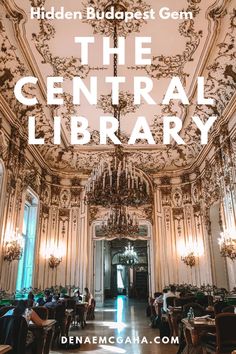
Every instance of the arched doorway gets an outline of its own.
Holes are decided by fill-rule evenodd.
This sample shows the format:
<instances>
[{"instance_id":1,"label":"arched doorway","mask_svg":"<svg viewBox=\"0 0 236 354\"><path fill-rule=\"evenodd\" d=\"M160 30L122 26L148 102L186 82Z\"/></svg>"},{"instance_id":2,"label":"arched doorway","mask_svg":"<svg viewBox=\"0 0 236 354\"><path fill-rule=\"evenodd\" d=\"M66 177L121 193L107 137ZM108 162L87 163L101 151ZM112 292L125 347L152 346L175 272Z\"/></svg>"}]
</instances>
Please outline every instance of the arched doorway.
<instances>
[{"instance_id":1,"label":"arched doorway","mask_svg":"<svg viewBox=\"0 0 236 354\"><path fill-rule=\"evenodd\" d=\"M111 241L104 241L108 245L104 245L105 259L105 265L106 263L106 257L109 257L108 251L110 253L111 261L111 272L107 273L105 268L104 291L104 298L113 298L119 295L125 295L130 298L139 299L147 299L149 293L148 264L148 246L146 240L139 240L131 241L127 239L115 239ZM131 253L130 259L123 255L127 249L132 249L134 256ZM135 257L133 262L133 257Z\"/></svg>"},{"instance_id":2,"label":"arched doorway","mask_svg":"<svg viewBox=\"0 0 236 354\"><path fill-rule=\"evenodd\" d=\"M100 234L99 229L102 221L97 221L92 224L93 256L93 284L91 284L91 288L98 306L103 306L105 299L112 298L122 293L129 297L136 299L146 299L153 291L154 284L153 279L153 258L152 235L152 226L150 222L146 220L140 220L140 235L138 235L133 239L124 238L120 239L115 238L111 239L107 239ZM137 252L138 258L138 262L134 265L126 265L122 260L122 255L129 243L134 247L134 251Z\"/></svg>"}]
</instances>

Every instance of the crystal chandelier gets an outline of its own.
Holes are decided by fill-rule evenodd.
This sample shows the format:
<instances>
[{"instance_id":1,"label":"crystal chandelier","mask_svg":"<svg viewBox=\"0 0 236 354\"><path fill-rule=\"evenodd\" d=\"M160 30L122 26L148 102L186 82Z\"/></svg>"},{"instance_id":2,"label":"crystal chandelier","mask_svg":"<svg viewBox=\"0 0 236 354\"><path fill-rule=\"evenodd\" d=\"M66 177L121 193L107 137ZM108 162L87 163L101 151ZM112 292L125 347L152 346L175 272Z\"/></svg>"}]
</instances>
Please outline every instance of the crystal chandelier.
<instances>
[{"instance_id":1,"label":"crystal chandelier","mask_svg":"<svg viewBox=\"0 0 236 354\"><path fill-rule=\"evenodd\" d=\"M101 161L100 165L93 170L87 185L86 190L85 203L89 205L94 205L106 207L132 206L137 207L141 205L150 204L152 201L149 184L142 171L137 171L133 164L128 160L127 153L125 153L121 146L115 144L115 150L110 159ZM109 94L108 97L102 96L99 102L99 107L103 109L105 112L113 113L113 115L119 122L119 127L121 116L131 112L134 112L136 108L131 101L132 101L131 96L128 92L123 92L119 97L118 104L113 104ZM108 21L107 23L112 25L112 30L110 34L113 38L114 48L118 48L118 36L120 24L118 20L111 23ZM110 2L102 2L105 9L109 9L112 5L120 9L124 7L119 0L113 0ZM114 54L113 59L113 76L117 78L118 74L117 54ZM120 127L118 131L118 137L121 141ZM142 1L138 1L139 5L142 6ZM101 5L101 1L97 2ZM128 7L128 2L126 4Z\"/></svg>"},{"instance_id":2,"label":"crystal chandelier","mask_svg":"<svg viewBox=\"0 0 236 354\"><path fill-rule=\"evenodd\" d=\"M134 251L134 247L132 246L131 245L129 241L128 246L125 247L125 251L124 252L120 257L119 262L120 260L120 264L125 265L132 266L138 263L138 256L136 252Z\"/></svg>"},{"instance_id":3,"label":"crystal chandelier","mask_svg":"<svg viewBox=\"0 0 236 354\"><path fill-rule=\"evenodd\" d=\"M229 258L232 260L235 260L236 258L236 244L235 231L233 230L229 230L231 231L226 231L221 233L221 236L218 241L219 243L220 249L220 253L222 257Z\"/></svg>"},{"instance_id":4,"label":"crystal chandelier","mask_svg":"<svg viewBox=\"0 0 236 354\"><path fill-rule=\"evenodd\" d=\"M85 203L89 205L96 205L105 207L112 206L112 207L119 206L131 206L136 207L142 205L151 203L151 195L148 182L142 173L138 173L133 165L128 161L126 156L117 146L113 155L110 161L102 161L100 165L94 169L88 182L86 188L86 192Z\"/></svg>"},{"instance_id":5,"label":"crystal chandelier","mask_svg":"<svg viewBox=\"0 0 236 354\"><path fill-rule=\"evenodd\" d=\"M111 208L109 212L106 216L101 227L101 230L106 237L115 237L119 238L126 237L131 237L139 234L139 227L136 214L135 213L131 214L128 212L126 207L120 207L122 206L119 207Z\"/></svg>"}]
</instances>

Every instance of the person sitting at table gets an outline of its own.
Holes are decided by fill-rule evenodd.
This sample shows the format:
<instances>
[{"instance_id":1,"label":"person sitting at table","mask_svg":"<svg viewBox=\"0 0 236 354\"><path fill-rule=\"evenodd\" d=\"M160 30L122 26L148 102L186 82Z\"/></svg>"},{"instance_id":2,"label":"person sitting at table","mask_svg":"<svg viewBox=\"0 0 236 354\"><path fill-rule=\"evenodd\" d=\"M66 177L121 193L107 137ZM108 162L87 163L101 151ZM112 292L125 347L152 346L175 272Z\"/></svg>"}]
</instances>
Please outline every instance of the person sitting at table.
<instances>
[{"instance_id":1,"label":"person sitting at table","mask_svg":"<svg viewBox=\"0 0 236 354\"><path fill-rule=\"evenodd\" d=\"M174 297L179 297L177 293L176 292L176 288L173 284L170 288L170 290L168 292L164 293L163 298L163 312L166 313L168 309L167 304L167 298Z\"/></svg>"},{"instance_id":2,"label":"person sitting at table","mask_svg":"<svg viewBox=\"0 0 236 354\"><path fill-rule=\"evenodd\" d=\"M156 296L154 301L153 304L155 311L155 316L151 318L151 327L154 328L160 328L161 318L161 312L160 307L163 302L163 298L166 293L167 295L168 290L167 289L163 289L163 291L160 295L160 293L157 294L160 296Z\"/></svg>"},{"instance_id":3,"label":"person sitting at table","mask_svg":"<svg viewBox=\"0 0 236 354\"><path fill-rule=\"evenodd\" d=\"M44 296L45 303L53 301L52 300L52 296L50 290L47 289L44 291L45 297Z\"/></svg>"},{"instance_id":4,"label":"person sitting at table","mask_svg":"<svg viewBox=\"0 0 236 354\"><path fill-rule=\"evenodd\" d=\"M18 304L15 308L8 311L4 316L4 317L11 316L24 316L27 322L31 321L35 323L36 325L41 326L43 322L43 321L34 310L27 311L27 306L25 301L24 300L20 300ZM26 345L29 345L34 342L34 336L32 332L28 330L26 340Z\"/></svg>"},{"instance_id":5,"label":"person sitting at table","mask_svg":"<svg viewBox=\"0 0 236 354\"><path fill-rule=\"evenodd\" d=\"M164 294L168 293L168 290L167 289L163 289L162 293L158 296L156 298L155 296L154 306L158 305L159 303L163 303L163 300Z\"/></svg>"},{"instance_id":6,"label":"person sitting at table","mask_svg":"<svg viewBox=\"0 0 236 354\"><path fill-rule=\"evenodd\" d=\"M93 297L91 293L90 293L88 288L86 286L84 289L85 292L84 297L84 302L87 302L89 306L90 304L91 306L91 301Z\"/></svg>"},{"instance_id":7,"label":"person sitting at table","mask_svg":"<svg viewBox=\"0 0 236 354\"><path fill-rule=\"evenodd\" d=\"M74 294L74 298L76 301L77 302L81 302L83 298L80 293L79 289L77 290L76 290Z\"/></svg>"},{"instance_id":8,"label":"person sitting at table","mask_svg":"<svg viewBox=\"0 0 236 354\"><path fill-rule=\"evenodd\" d=\"M59 300L59 296L57 295L53 295L52 300L45 303L44 306L47 308L55 308L60 305Z\"/></svg>"},{"instance_id":9,"label":"person sitting at table","mask_svg":"<svg viewBox=\"0 0 236 354\"><path fill-rule=\"evenodd\" d=\"M43 306L44 305L48 302L51 302L52 300L52 296L50 290L46 289L44 292L44 297L42 297L38 298L37 302L39 306Z\"/></svg>"},{"instance_id":10,"label":"person sitting at table","mask_svg":"<svg viewBox=\"0 0 236 354\"><path fill-rule=\"evenodd\" d=\"M34 310L31 309L31 310L27 312L27 306L25 301L24 300L20 300L15 308L9 310L4 316L10 316L14 315L15 316L22 316L26 317L27 321L31 321L40 326L41 324L42 326L43 321Z\"/></svg>"}]
</instances>

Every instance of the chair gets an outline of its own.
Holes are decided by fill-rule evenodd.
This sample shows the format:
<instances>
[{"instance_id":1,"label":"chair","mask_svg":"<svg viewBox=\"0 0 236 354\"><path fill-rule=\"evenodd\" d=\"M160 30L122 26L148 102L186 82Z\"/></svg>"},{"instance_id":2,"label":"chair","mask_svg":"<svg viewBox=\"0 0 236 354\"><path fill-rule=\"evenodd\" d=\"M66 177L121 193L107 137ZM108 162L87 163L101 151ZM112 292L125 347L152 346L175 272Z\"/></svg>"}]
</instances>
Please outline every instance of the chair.
<instances>
[{"instance_id":1,"label":"chair","mask_svg":"<svg viewBox=\"0 0 236 354\"><path fill-rule=\"evenodd\" d=\"M175 299L174 303L175 307L181 306L182 307L187 304L190 303L196 302L195 301L195 297L193 296L187 296L189 297L175 298Z\"/></svg>"},{"instance_id":2,"label":"chair","mask_svg":"<svg viewBox=\"0 0 236 354\"><path fill-rule=\"evenodd\" d=\"M167 308L170 306L174 307L175 302L176 298L177 297L171 296L173 297L167 297L166 300Z\"/></svg>"},{"instance_id":3,"label":"chair","mask_svg":"<svg viewBox=\"0 0 236 354\"><path fill-rule=\"evenodd\" d=\"M213 303L213 297L209 295L203 295L205 296L196 299L196 303L197 303L206 308L207 307L209 306L207 305L212 305Z\"/></svg>"},{"instance_id":4,"label":"chair","mask_svg":"<svg viewBox=\"0 0 236 354\"><path fill-rule=\"evenodd\" d=\"M94 320L95 318L94 312L95 312L96 301L92 298L91 301L91 303L88 308L86 319L89 320Z\"/></svg>"},{"instance_id":5,"label":"chair","mask_svg":"<svg viewBox=\"0 0 236 354\"><path fill-rule=\"evenodd\" d=\"M65 303L66 307L66 309L71 309L75 310L76 306L76 300L71 298L67 299L66 299Z\"/></svg>"},{"instance_id":6,"label":"chair","mask_svg":"<svg viewBox=\"0 0 236 354\"><path fill-rule=\"evenodd\" d=\"M74 310L73 311L72 316L72 320L71 320L75 325L75 321L76 307L76 300L71 298L65 300L65 305L66 309Z\"/></svg>"},{"instance_id":7,"label":"chair","mask_svg":"<svg viewBox=\"0 0 236 354\"><path fill-rule=\"evenodd\" d=\"M202 342L202 346L204 353L231 354L236 347L236 314L226 313L217 314L215 319L216 323L216 335L209 334L203 338Z\"/></svg>"},{"instance_id":8,"label":"chair","mask_svg":"<svg viewBox=\"0 0 236 354\"><path fill-rule=\"evenodd\" d=\"M170 315L167 313L163 313L161 316L161 323L160 328L161 336L172 336L173 332L173 327L171 321ZM172 296L173 297L168 297L166 298L166 302L167 308L176 306L175 305L175 303L176 297Z\"/></svg>"},{"instance_id":9,"label":"chair","mask_svg":"<svg viewBox=\"0 0 236 354\"><path fill-rule=\"evenodd\" d=\"M27 337L28 328L27 323L24 317L20 316L8 316L0 318L0 344L5 345L9 345L13 348L11 352L11 354L20 354L27 353L26 339Z\"/></svg>"},{"instance_id":10,"label":"chair","mask_svg":"<svg viewBox=\"0 0 236 354\"><path fill-rule=\"evenodd\" d=\"M62 304L58 304L54 309L55 313L55 320L57 321L55 327L55 329L52 342L52 347L55 348L57 343L58 343L61 336L65 336L66 330L66 326L67 322L66 319L66 315L65 311L66 311L65 307L65 303L60 303Z\"/></svg>"},{"instance_id":11,"label":"chair","mask_svg":"<svg viewBox=\"0 0 236 354\"><path fill-rule=\"evenodd\" d=\"M224 308L223 308L221 312L224 313L234 313L234 306L228 306Z\"/></svg>"},{"instance_id":12,"label":"chair","mask_svg":"<svg viewBox=\"0 0 236 354\"><path fill-rule=\"evenodd\" d=\"M0 317L2 317L10 310L14 309L16 307L14 306L5 306L1 308L0 309Z\"/></svg>"},{"instance_id":13,"label":"chair","mask_svg":"<svg viewBox=\"0 0 236 354\"><path fill-rule=\"evenodd\" d=\"M48 313L48 319L55 319L56 311L56 309L54 308L47 307Z\"/></svg>"},{"instance_id":14,"label":"chair","mask_svg":"<svg viewBox=\"0 0 236 354\"><path fill-rule=\"evenodd\" d=\"M48 309L46 307L42 306L37 306L39 307L33 307L32 310L34 310L42 320L47 320L48 318Z\"/></svg>"},{"instance_id":15,"label":"chair","mask_svg":"<svg viewBox=\"0 0 236 354\"><path fill-rule=\"evenodd\" d=\"M217 302L214 306L214 309L215 315L221 313L223 308L227 307L228 305L227 303L223 301L221 301Z\"/></svg>"},{"instance_id":16,"label":"chair","mask_svg":"<svg viewBox=\"0 0 236 354\"><path fill-rule=\"evenodd\" d=\"M65 305L64 303L62 304L58 304L55 309L55 318L57 322L57 324L60 328L61 335L64 335L65 329L66 313L65 315L66 308L65 310Z\"/></svg>"}]
</instances>

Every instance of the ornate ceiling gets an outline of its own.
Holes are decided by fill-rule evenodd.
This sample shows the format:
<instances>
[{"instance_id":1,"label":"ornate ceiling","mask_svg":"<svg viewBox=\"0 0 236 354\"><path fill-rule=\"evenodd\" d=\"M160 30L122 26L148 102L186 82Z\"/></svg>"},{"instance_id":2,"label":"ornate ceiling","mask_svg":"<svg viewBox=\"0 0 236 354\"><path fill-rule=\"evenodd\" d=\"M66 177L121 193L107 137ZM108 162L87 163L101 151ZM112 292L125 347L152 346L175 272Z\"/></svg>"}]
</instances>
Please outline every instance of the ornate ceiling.
<instances>
[{"instance_id":1,"label":"ornate ceiling","mask_svg":"<svg viewBox=\"0 0 236 354\"><path fill-rule=\"evenodd\" d=\"M126 149L130 152L130 159L142 170L154 173L163 170L172 170L189 166L195 161L202 149L197 129L191 122L191 115L199 115L203 120L210 115L223 116L225 109L232 99L236 88L235 48L236 12L233 8L234 1L214 0L160 0L132 0L123 2L128 11L138 7L141 11L152 8L158 13L160 8L164 6L176 11L193 11L194 20L173 20L135 21L128 25L123 22L119 23L118 34L126 37L126 66L118 66L118 75L127 77L127 83L123 85L123 97L127 104L121 113L121 122L122 140ZM46 137L46 145L36 147L47 164L51 168L66 172L86 172L112 149L112 144L106 147L99 145L98 129L100 115L110 114L109 103L110 86L105 83L105 76L112 76L113 68L103 66L101 52L102 35L112 35L111 21L87 21L31 20L29 14L30 6L44 6L46 10L56 5L54 0L4 0L0 5L0 14L8 14L0 18L0 41L2 49L1 54L0 75L1 93L14 113L20 130L26 133L28 116L33 115L37 117L38 137ZM138 108L128 104L132 99L132 81L134 76L150 76L154 82L152 96L157 102L161 101L172 76L180 76L192 103L188 108L174 103L167 107L160 104L152 106L144 103ZM100 101L97 106L90 106L83 98L80 107L73 106L71 99L71 77L80 76L88 83L91 76L98 76ZM13 97L13 86L20 77L31 75L39 77L39 86L36 90L41 104L34 107L24 107ZM80 115L88 118L93 140L88 146L70 146L70 132L69 119L71 115ZM184 128L181 133L187 145L177 145L173 143L167 146L162 144L162 115L176 115L182 119ZM64 87L66 94L65 98L66 104L61 107L50 107L46 105L46 76L63 76L66 80ZM156 143L154 147L141 142L131 147L125 144L138 116L145 116L150 124ZM136 35L152 36L152 65L141 67L134 66L134 39ZM74 43L74 36L95 36L95 43L91 48L89 66L82 66L79 56L79 46ZM206 89L208 97L216 98L216 107L197 106L195 96L197 76L204 76L206 80ZM68 11L83 11L86 6L96 6L101 10L108 5L106 0L97 1L57 0L56 7L65 6ZM63 116L63 142L60 147L52 144L52 130L53 118L57 115ZM36 91L29 87L30 94Z\"/></svg>"}]
</instances>

